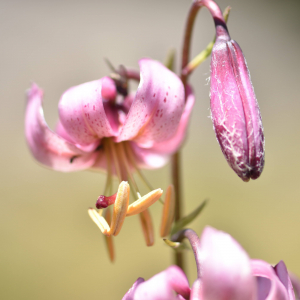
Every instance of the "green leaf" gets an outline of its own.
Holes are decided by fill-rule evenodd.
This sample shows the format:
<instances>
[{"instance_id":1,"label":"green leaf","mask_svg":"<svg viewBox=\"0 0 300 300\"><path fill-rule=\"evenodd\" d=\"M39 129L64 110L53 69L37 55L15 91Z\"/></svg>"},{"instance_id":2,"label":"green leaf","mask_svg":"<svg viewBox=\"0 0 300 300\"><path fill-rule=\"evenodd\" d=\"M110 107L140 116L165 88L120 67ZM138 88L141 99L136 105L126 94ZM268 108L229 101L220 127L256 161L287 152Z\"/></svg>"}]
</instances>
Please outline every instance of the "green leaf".
<instances>
[{"instance_id":1,"label":"green leaf","mask_svg":"<svg viewBox=\"0 0 300 300\"><path fill-rule=\"evenodd\" d=\"M193 211L188 215L182 218L174 224L174 225L171 232L171 236L177 232L182 229L193 221L201 212L206 205L208 201L208 199L206 199Z\"/></svg>"},{"instance_id":2,"label":"green leaf","mask_svg":"<svg viewBox=\"0 0 300 300\"><path fill-rule=\"evenodd\" d=\"M168 52L166 59L164 64L169 70L174 71L174 66L175 56L176 52L175 49L170 49Z\"/></svg>"}]
</instances>

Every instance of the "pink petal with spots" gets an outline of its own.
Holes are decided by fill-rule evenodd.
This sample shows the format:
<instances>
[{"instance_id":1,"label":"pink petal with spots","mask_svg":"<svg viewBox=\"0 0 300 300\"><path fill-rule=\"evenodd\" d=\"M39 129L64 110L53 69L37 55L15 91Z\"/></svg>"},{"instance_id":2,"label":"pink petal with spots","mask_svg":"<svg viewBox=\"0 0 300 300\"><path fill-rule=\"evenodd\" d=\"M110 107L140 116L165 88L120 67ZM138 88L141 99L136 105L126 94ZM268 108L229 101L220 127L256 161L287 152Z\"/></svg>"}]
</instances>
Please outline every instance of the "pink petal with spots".
<instances>
[{"instance_id":1,"label":"pink petal with spots","mask_svg":"<svg viewBox=\"0 0 300 300\"><path fill-rule=\"evenodd\" d=\"M165 154L172 154L176 152L182 145L186 137L187 133L187 128L189 123L190 115L192 111L195 102L195 98L192 90L191 87L187 86L187 97L185 107L178 126L177 130L173 136L169 139L165 141L157 143L151 148L150 147L149 151L153 150L155 152L159 152Z\"/></svg>"},{"instance_id":2,"label":"pink petal with spots","mask_svg":"<svg viewBox=\"0 0 300 300\"><path fill-rule=\"evenodd\" d=\"M98 140L104 137L116 136L116 130L113 130L119 126L115 123L115 119L111 117L111 114L106 114L103 103L102 90L107 90L105 85L109 83L109 90L111 85L112 80L107 77L102 78L102 79L82 84L71 88L64 93L61 98L59 104L59 114L61 123L70 137L84 150L87 145L89 148L92 143L96 149Z\"/></svg>"},{"instance_id":3,"label":"pink petal with spots","mask_svg":"<svg viewBox=\"0 0 300 300\"><path fill-rule=\"evenodd\" d=\"M143 59L139 61L141 73L140 78L140 83L136 95L124 124L116 141L133 140L138 144L143 147L151 148L156 143L170 139L175 133L178 127L182 113L184 109L184 88L180 78L160 63L150 59Z\"/></svg>"},{"instance_id":4,"label":"pink petal with spots","mask_svg":"<svg viewBox=\"0 0 300 300\"><path fill-rule=\"evenodd\" d=\"M33 84L27 94L27 102L25 118L25 132L28 145L34 157L41 163L56 170L68 172L71 171L79 170L88 168L93 165L96 159L97 153L85 153L79 149L74 145L49 129L44 118L42 106L42 99L43 91L35 84Z\"/></svg>"}]
</instances>

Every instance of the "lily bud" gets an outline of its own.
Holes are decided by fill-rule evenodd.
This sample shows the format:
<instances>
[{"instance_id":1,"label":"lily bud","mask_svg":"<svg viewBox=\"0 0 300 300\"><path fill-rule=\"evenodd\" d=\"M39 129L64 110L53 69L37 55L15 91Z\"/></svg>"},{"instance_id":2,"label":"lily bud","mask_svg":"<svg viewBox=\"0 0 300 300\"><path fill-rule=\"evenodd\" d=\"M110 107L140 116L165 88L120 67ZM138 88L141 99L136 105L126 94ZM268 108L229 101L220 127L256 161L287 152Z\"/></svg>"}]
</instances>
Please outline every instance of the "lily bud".
<instances>
[{"instance_id":1,"label":"lily bud","mask_svg":"<svg viewBox=\"0 0 300 300\"><path fill-rule=\"evenodd\" d=\"M263 170L264 162L264 139L262 123L259 108L251 81L247 65L241 49L237 43L231 39L228 33L226 25L219 20L215 20L216 26L216 41L212 51L210 78L211 83L210 92L211 115L216 136L225 157L231 167L243 181L247 181L258 178Z\"/></svg>"}]
</instances>

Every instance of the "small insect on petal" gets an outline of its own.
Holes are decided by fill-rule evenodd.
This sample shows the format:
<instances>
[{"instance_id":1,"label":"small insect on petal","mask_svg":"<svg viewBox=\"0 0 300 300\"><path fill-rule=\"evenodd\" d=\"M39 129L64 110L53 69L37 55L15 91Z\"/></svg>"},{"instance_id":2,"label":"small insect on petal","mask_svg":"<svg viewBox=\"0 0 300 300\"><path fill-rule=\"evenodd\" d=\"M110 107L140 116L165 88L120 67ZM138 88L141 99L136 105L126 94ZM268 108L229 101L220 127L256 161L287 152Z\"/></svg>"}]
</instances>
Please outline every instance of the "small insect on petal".
<instances>
[{"instance_id":1,"label":"small insect on petal","mask_svg":"<svg viewBox=\"0 0 300 300\"><path fill-rule=\"evenodd\" d=\"M95 223L104 235L109 235L110 229L110 228L107 222L103 216L101 215L102 211L102 209L99 214L95 209L91 208L89 208L88 213L91 218Z\"/></svg>"},{"instance_id":2,"label":"small insect on petal","mask_svg":"<svg viewBox=\"0 0 300 300\"><path fill-rule=\"evenodd\" d=\"M113 210L112 223L111 222L110 234L115 236L119 233L121 229L126 216L127 208L128 210L130 191L130 187L127 181L122 181L119 186Z\"/></svg>"},{"instance_id":3,"label":"small insect on petal","mask_svg":"<svg viewBox=\"0 0 300 300\"><path fill-rule=\"evenodd\" d=\"M105 240L109 255L111 263L112 262L113 262L115 258L115 254L113 241L113 237L111 236L105 236ZM110 208L108 208L105 213L105 218L108 224L112 223L111 222L111 213Z\"/></svg>"},{"instance_id":4,"label":"small insect on petal","mask_svg":"<svg viewBox=\"0 0 300 300\"><path fill-rule=\"evenodd\" d=\"M138 214L144 211L158 200L161 196L163 192L161 189L156 189L145 195L130 205L128 208L126 216L130 216Z\"/></svg>"},{"instance_id":5,"label":"small insect on petal","mask_svg":"<svg viewBox=\"0 0 300 300\"><path fill-rule=\"evenodd\" d=\"M146 209L139 214L142 228L146 243L147 246L152 246L154 243L154 233L152 221L151 216L148 210Z\"/></svg>"},{"instance_id":6,"label":"small insect on petal","mask_svg":"<svg viewBox=\"0 0 300 300\"><path fill-rule=\"evenodd\" d=\"M160 232L160 236L163 237L167 236L170 232L175 212L175 196L174 187L173 185L169 185L166 192L165 200L163 210L161 225Z\"/></svg>"}]
</instances>

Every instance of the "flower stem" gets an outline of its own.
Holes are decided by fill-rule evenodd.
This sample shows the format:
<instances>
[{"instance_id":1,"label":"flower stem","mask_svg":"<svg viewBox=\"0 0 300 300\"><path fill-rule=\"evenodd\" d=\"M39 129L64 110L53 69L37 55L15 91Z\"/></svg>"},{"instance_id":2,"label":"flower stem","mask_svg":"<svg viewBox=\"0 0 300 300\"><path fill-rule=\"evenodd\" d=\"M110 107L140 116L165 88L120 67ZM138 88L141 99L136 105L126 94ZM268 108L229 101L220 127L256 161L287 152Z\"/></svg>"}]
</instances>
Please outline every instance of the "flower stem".
<instances>
[{"instance_id":1,"label":"flower stem","mask_svg":"<svg viewBox=\"0 0 300 300\"><path fill-rule=\"evenodd\" d=\"M194 25L195 19L200 8L204 6L208 8L214 20L216 28L216 34L219 35L223 34L228 35L227 27L221 11L218 5L212 0L194 0L188 14L185 30L183 44L182 55L181 68L181 72L180 77L183 83L185 90L187 85L189 73L184 71L189 62L191 39L193 29ZM172 179L175 191L175 222L181 219L183 212L182 205L181 192L181 188L182 184L180 174L181 170L180 161L180 153L178 150L172 157ZM175 251L175 264L185 271L184 257L182 252Z\"/></svg>"},{"instance_id":2,"label":"flower stem","mask_svg":"<svg viewBox=\"0 0 300 300\"><path fill-rule=\"evenodd\" d=\"M172 156L171 165L172 181L174 186L175 196L175 212L174 221L176 222L180 220L182 216L182 211L183 213L182 206L181 188L182 184L181 179L180 173L181 175L180 160L180 152L178 151ZM174 256L175 264L178 266L184 271L185 271L185 265L183 252L177 251L175 251L175 258Z\"/></svg>"},{"instance_id":3,"label":"flower stem","mask_svg":"<svg viewBox=\"0 0 300 300\"><path fill-rule=\"evenodd\" d=\"M198 235L191 229L183 229L172 236L171 239L174 242L180 242L185 238L187 238L189 241L193 250L197 268L197 277L200 278L201 271L200 260L200 241Z\"/></svg>"},{"instance_id":4,"label":"flower stem","mask_svg":"<svg viewBox=\"0 0 300 300\"><path fill-rule=\"evenodd\" d=\"M228 35L227 27L221 11L218 5L212 0L194 0L190 9L187 20L185 30L183 45L182 53L181 74L181 79L185 87L186 85L189 73L183 71L189 62L191 38L195 20L198 12L201 7L204 6L209 10L214 20L216 28L217 35L225 34L224 36Z\"/></svg>"}]
</instances>

